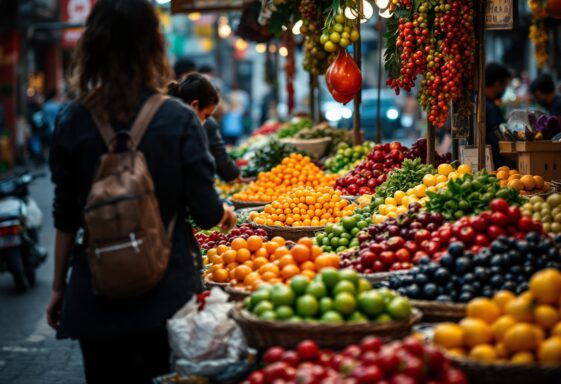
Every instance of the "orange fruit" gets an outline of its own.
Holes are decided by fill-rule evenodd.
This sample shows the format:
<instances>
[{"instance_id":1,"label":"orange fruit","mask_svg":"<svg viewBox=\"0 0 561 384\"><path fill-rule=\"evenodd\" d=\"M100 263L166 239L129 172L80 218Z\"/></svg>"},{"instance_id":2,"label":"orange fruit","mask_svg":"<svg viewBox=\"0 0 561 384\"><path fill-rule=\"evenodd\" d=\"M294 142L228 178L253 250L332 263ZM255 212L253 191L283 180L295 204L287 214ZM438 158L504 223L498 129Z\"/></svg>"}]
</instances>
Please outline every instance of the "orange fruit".
<instances>
[{"instance_id":1,"label":"orange fruit","mask_svg":"<svg viewBox=\"0 0 561 384\"><path fill-rule=\"evenodd\" d=\"M273 253L275 259L279 259L283 256L291 253L289 249L284 246L280 246L275 250L274 255Z\"/></svg>"},{"instance_id":2,"label":"orange fruit","mask_svg":"<svg viewBox=\"0 0 561 384\"><path fill-rule=\"evenodd\" d=\"M463 346L463 342L464 332L463 328L458 325L454 323L442 323L435 326L433 341L437 344L447 349L460 348Z\"/></svg>"},{"instance_id":3,"label":"orange fruit","mask_svg":"<svg viewBox=\"0 0 561 384\"><path fill-rule=\"evenodd\" d=\"M308 261L310 258L310 249L306 246L301 244L297 244L290 251L293 257L296 262L301 263Z\"/></svg>"},{"instance_id":4,"label":"orange fruit","mask_svg":"<svg viewBox=\"0 0 561 384\"><path fill-rule=\"evenodd\" d=\"M528 322L533 321L533 306L531 301L532 300L526 297L521 296L507 303L505 307L505 313L513 317L516 321L521 322Z\"/></svg>"},{"instance_id":5,"label":"orange fruit","mask_svg":"<svg viewBox=\"0 0 561 384\"><path fill-rule=\"evenodd\" d=\"M250 236L247 240L247 248L252 252L254 252L258 250L262 247L263 243L261 237L257 236L253 235L255 236Z\"/></svg>"},{"instance_id":6,"label":"orange fruit","mask_svg":"<svg viewBox=\"0 0 561 384\"><path fill-rule=\"evenodd\" d=\"M211 263L214 265L221 264L225 263L224 262L223 256L217 255L212 258Z\"/></svg>"},{"instance_id":7,"label":"orange fruit","mask_svg":"<svg viewBox=\"0 0 561 384\"><path fill-rule=\"evenodd\" d=\"M302 270L300 274L305 276L312 280L315 278L315 272L311 270Z\"/></svg>"},{"instance_id":8,"label":"orange fruit","mask_svg":"<svg viewBox=\"0 0 561 384\"><path fill-rule=\"evenodd\" d=\"M213 248L208 250L206 256L207 254L207 257L211 258L217 255L218 253L216 248Z\"/></svg>"},{"instance_id":9,"label":"orange fruit","mask_svg":"<svg viewBox=\"0 0 561 384\"><path fill-rule=\"evenodd\" d=\"M255 281L260 280L260 275L256 272L251 272L244 278L243 283L246 286L251 286L253 285Z\"/></svg>"},{"instance_id":10,"label":"orange fruit","mask_svg":"<svg viewBox=\"0 0 561 384\"><path fill-rule=\"evenodd\" d=\"M259 269L260 268L264 265L270 262L269 261L267 258L263 257L256 257L253 261L254 267L255 269Z\"/></svg>"},{"instance_id":11,"label":"orange fruit","mask_svg":"<svg viewBox=\"0 0 561 384\"><path fill-rule=\"evenodd\" d=\"M252 269L249 267L245 265L239 265L235 270L235 279L238 281L244 281L245 278L248 274L252 272Z\"/></svg>"},{"instance_id":12,"label":"orange fruit","mask_svg":"<svg viewBox=\"0 0 561 384\"><path fill-rule=\"evenodd\" d=\"M229 247L225 245L219 245L217 248L217 253L220 254L224 253L225 252L229 249Z\"/></svg>"},{"instance_id":13,"label":"orange fruit","mask_svg":"<svg viewBox=\"0 0 561 384\"><path fill-rule=\"evenodd\" d=\"M307 270L316 272L316 267L315 263L310 261L306 261L300 265L300 269L303 271Z\"/></svg>"},{"instance_id":14,"label":"orange fruit","mask_svg":"<svg viewBox=\"0 0 561 384\"><path fill-rule=\"evenodd\" d=\"M246 248L242 248L237 251L237 255L236 260L238 263L242 263L250 259L251 257L251 252Z\"/></svg>"},{"instance_id":15,"label":"orange fruit","mask_svg":"<svg viewBox=\"0 0 561 384\"><path fill-rule=\"evenodd\" d=\"M240 263L234 262L230 263L226 266L226 269L231 270L235 269L239 264Z\"/></svg>"},{"instance_id":16,"label":"orange fruit","mask_svg":"<svg viewBox=\"0 0 561 384\"><path fill-rule=\"evenodd\" d=\"M531 294L542 304L558 304L561 294L561 272L551 268L537 272L532 277L529 284Z\"/></svg>"},{"instance_id":17,"label":"orange fruit","mask_svg":"<svg viewBox=\"0 0 561 384\"><path fill-rule=\"evenodd\" d=\"M536 187L536 189L540 190L544 189L545 185L544 177L536 175L534 176L533 176Z\"/></svg>"},{"instance_id":18,"label":"orange fruit","mask_svg":"<svg viewBox=\"0 0 561 384\"><path fill-rule=\"evenodd\" d=\"M464 336L463 340L465 345L469 347L473 347L482 344L488 344L492 339L492 331L490 325L483 320L480 319L466 318L459 323L462 328L464 332Z\"/></svg>"},{"instance_id":19,"label":"orange fruit","mask_svg":"<svg viewBox=\"0 0 561 384\"><path fill-rule=\"evenodd\" d=\"M553 328L551 331L551 336L560 336L561 338L561 322L558 322Z\"/></svg>"},{"instance_id":20,"label":"orange fruit","mask_svg":"<svg viewBox=\"0 0 561 384\"><path fill-rule=\"evenodd\" d=\"M286 265L281 271L281 275L283 279L287 280L300 273L300 269L295 265L293 264L289 264L291 265Z\"/></svg>"},{"instance_id":21,"label":"orange fruit","mask_svg":"<svg viewBox=\"0 0 561 384\"><path fill-rule=\"evenodd\" d=\"M314 260L316 268L319 271L324 268L331 267L335 267L333 264L333 260L332 256L328 255L320 255Z\"/></svg>"},{"instance_id":22,"label":"orange fruit","mask_svg":"<svg viewBox=\"0 0 561 384\"><path fill-rule=\"evenodd\" d=\"M469 354L469 357L475 360L485 362L492 362L498 359L497 353L494 347L488 344L483 344L473 347Z\"/></svg>"},{"instance_id":23,"label":"orange fruit","mask_svg":"<svg viewBox=\"0 0 561 384\"><path fill-rule=\"evenodd\" d=\"M557 336L553 336L542 343L539 348L538 355L539 361L545 363L553 363L557 364L561 363L561 337Z\"/></svg>"},{"instance_id":24,"label":"orange fruit","mask_svg":"<svg viewBox=\"0 0 561 384\"><path fill-rule=\"evenodd\" d=\"M239 237L241 238L236 238L232 241L231 246L232 249L237 251L238 250L243 248L247 248L247 241L243 238Z\"/></svg>"},{"instance_id":25,"label":"orange fruit","mask_svg":"<svg viewBox=\"0 0 561 384\"><path fill-rule=\"evenodd\" d=\"M212 279L214 282L223 283L227 282L229 278L229 274L227 270L221 268L216 270L212 273Z\"/></svg>"},{"instance_id":26,"label":"orange fruit","mask_svg":"<svg viewBox=\"0 0 561 384\"><path fill-rule=\"evenodd\" d=\"M452 348L447 350L448 354L449 354L452 356L458 357L462 357L466 355L466 353L464 349L462 348Z\"/></svg>"},{"instance_id":27,"label":"orange fruit","mask_svg":"<svg viewBox=\"0 0 561 384\"><path fill-rule=\"evenodd\" d=\"M307 237L302 237L304 238L300 238L297 243L298 244L306 246L308 248L312 248L313 244L314 246L313 240Z\"/></svg>"},{"instance_id":28,"label":"orange fruit","mask_svg":"<svg viewBox=\"0 0 561 384\"><path fill-rule=\"evenodd\" d=\"M508 351L512 353L523 351L530 351L536 349L539 343L539 337L535 330L534 326L528 323L518 323L507 330L504 336L504 344Z\"/></svg>"},{"instance_id":29,"label":"orange fruit","mask_svg":"<svg viewBox=\"0 0 561 384\"><path fill-rule=\"evenodd\" d=\"M501 180L507 179L509 175L508 176L508 172L504 171L498 171L496 175L497 178Z\"/></svg>"},{"instance_id":30,"label":"orange fruit","mask_svg":"<svg viewBox=\"0 0 561 384\"><path fill-rule=\"evenodd\" d=\"M280 271L278 266L272 263L268 263L259 268L259 274L263 275L263 274L268 272L273 273L275 277L278 276L278 275Z\"/></svg>"},{"instance_id":31,"label":"orange fruit","mask_svg":"<svg viewBox=\"0 0 561 384\"><path fill-rule=\"evenodd\" d=\"M279 236L272 238L271 241L279 245L280 246L284 246L286 242L284 238Z\"/></svg>"},{"instance_id":32,"label":"orange fruit","mask_svg":"<svg viewBox=\"0 0 561 384\"><path fill-rule=\"evenodd\" d=\"M557 310L553 307L549 305L538 305L534 311L534 316L536 324L546 329L550 329L556 326L559 320L559 314Z\"/></svg>"},{"instance_id":33,"label":"orange fruit","mask_svg":"<svg viewBox=\"0 0 561 384\"><path fill-rule=\"evenodd\" d=\"M514 180L510 180L507 185L508 187L513 188L519 191L525 190L524 189L525 187L523 182L521 180L517 179L512 179Z\"/></svg>"},{"instance_id":34,"label":"orange fruit","mask_svg":"<svg viewBox=\"0 0 561 384\"><path fill-rule=\"evenodd\" d=\"M341 263L340 257L336 254L330 254L329 256L331 259L331 266L337 269L341 268L340 267L340 263Z\"/></svg>"},{"instance_id":35,"label":"orange fruit","mask_svg":"<svg viewBox=\"0 0 561 384\"><path fill-rule=\"evenodd\" d=\"M502 290L502 291L497 292L494 296L492 300L499 308L502 314L503 312L504 314L506 304L511 301L515 299L517 297L511 292L506 290Z\"/></svg>"},{"instance_id":36,"label":"orange fruit","mask_svg":"<svg viewBox=\"0 0 561 384\"><path fill-rule=\"evenodd\" d=\"M225 252L224 252L222 256L223 260L225 264L229 264L236 261L237 257L237 252L234 250L229 250Z\"/></svg>"},{"instance_id":37,"label":"orange fruit","mask_svg":"<svg viewBox=\"0 0 561 384\"><path fill-rule=\"evenodd\" d=\"M523 175L520 180L524 185L524 189L527 191L531 191L535 189L536 187L536 183L533 177L534 176L528 175Z\"/></svg>"},{"instance_id":38,"label":"orange fruit","mask_svg":"<svg viewBox=\"0 0 561 384\"><path fill-rule=\"evenodd\" d=\"M254 262L252 260L248 260L246 261L241 265L249 266L247 267L250 267L253 271L254 267Z\"/></svg>"},{"instance_id":39,"label":"orange fruit","mask_svg":"<svg viewBox=\"0 0 561 384\"><path fill-rule=\"evenodd\" d=\"M269 255L270 255L274 254L275 250L280 246L279 244L275 242L270 241L263 244L263 246Z\"/></svg>"},{"instance_id":40,"label":"orange fruit","mask_svg":"<svg viewBox=\"0 0 561 384\"><path fill-rule=\"evenodd\" d=\"M318 246L317 245L313 245L311 248L311 256L312 260L314 260L323 253L322 249Z\"/></svg>"},{"instance_id":41,"label":"orange fruit","mask_svg":"<svg viewBox=\"0 0 561 384\"><path fill-rule=\"evenodd\" d=\"M258 257L268 258L269 254L265 248L261 247L252 255L257 258Z\"/></svg>"},{"instance_id":42,"label":"orange fruit","mask_svg":"<svg viewBox=\"0 0 561 384\"><path fill-rule=\"evenodd\" d=\"M511 316L507 315L503 315L494 322L491 327L494 337L496 341L502 341L507 330L516 324L516 320Z\"/></svg>"},{"instance_id":43,"label":"orange fruit","mask_svg":"<svg viewBox=\"0 0 561 384\"><path fill-rule=\"evenodd\" d=\"M260 275L260 276L263 281L267 281L268 282L272 279L276 278L278 275L273 272L265 272Z\"/></svg>"},{"instance_id":44,"label":"orange fruit","mask_svg":"<svg viewBox=\"0 0 561 384\"><path fill-rule=\"evenodd\" d=\"M506 349L506 348L503 343L497 343L495 346L495 350L499 359L502 359L508 357L508 352Z\"/></svg>"},{"instance_id":45,"label":"orange fruit","mask_svg":"<svg viewBox=\"0 0 561 384\"><path fill-rule=\"evenodd\" d=\"M515 354L511 357L510 362L514 364L522 364L522 365L531 363L535 361L534 355L531 353L527 351L522 351Z\"/></svg>"},{"instance_id":46,"label":"orange fruit","mask_svg":"<svg viewBox=\"0 0 561 384\"><path fill-rule=\"evenodd\" d=\"M467 306L467 316L471 318L480 319L485 321L489 324L492 324L500 315L500 310L499 306L488 298L477 298L470 301Z\"/></svg>"},{"instance_id":47,"label":"orange fruit","mask_svg":"<svg viewBox=\"0 0 561 384\"><path fill-rule=\"evenodd\" d=\"M282 256L279 260L279 268L281 268L281 269L288 265L293 264L295 264L295 262L292 255L290 254L289 254Z\"/></svg>"}]
</instances>

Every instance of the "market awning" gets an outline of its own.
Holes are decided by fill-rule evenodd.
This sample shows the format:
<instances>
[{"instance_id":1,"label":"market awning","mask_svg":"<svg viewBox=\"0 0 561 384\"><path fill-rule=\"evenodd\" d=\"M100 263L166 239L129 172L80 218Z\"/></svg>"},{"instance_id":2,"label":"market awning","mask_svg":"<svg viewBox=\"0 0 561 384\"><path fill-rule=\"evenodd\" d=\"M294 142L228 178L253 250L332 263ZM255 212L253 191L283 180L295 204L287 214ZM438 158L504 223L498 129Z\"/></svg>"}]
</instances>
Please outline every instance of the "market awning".
<instances>
[{"instance_id":1,"label":"market awning","mask_svg":"<svg viewBox=\"0 0 561 384\"><path fill-rule=\"evenodd\" d=\"M182 13L205 12L219 12L241 10L246 6L254 2L256 0L172 0L171 7L173 13Z\"/></svg>"}]
</instances>

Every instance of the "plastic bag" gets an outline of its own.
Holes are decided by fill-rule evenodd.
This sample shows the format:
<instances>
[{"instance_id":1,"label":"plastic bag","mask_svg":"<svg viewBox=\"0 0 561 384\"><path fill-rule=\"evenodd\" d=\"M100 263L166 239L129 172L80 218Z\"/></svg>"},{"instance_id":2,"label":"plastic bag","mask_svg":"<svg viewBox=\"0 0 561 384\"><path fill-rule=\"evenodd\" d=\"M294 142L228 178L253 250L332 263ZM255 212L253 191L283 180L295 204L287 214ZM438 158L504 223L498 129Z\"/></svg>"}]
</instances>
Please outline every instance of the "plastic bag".
<instances>
[{"instance_id":1,"label":"plastic bag","mask_svg":"<svg viewBox=\"0 0 561 384\"><path fill-rule=\"evenodd\" d=\"M167 322L169 343L172 353L172 368L182 376L198 375L203 376L214 376L241 359L247 348L242 334L236 324L228 315L229 311L233 308L233 304L228 302L228 295L218 288L213 288L210 295L206 300L205 308L199 312L195 296Z\"/></svg>"}]
</instances>

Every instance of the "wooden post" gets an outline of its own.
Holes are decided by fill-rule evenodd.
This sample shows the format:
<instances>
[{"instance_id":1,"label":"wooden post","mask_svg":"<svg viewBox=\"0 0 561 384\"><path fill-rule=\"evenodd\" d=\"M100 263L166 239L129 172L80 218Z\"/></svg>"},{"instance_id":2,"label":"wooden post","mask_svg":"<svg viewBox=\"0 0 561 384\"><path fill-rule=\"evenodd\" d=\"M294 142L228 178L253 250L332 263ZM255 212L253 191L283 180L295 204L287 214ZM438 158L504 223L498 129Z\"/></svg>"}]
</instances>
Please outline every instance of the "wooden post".
<instances>
[{"instance_id":1,"label":"wooden post","mask_svg":"<svg viewBox=\"0 0 561 384\"><path fill-rule=\"evenodd\" d=\"M309 99L310 117L313 122L316 123L318 122L316 116L316 99L315 95L317 84L317 76L311 73L310 72L309 87L310 88L309 95Z\"/></svg>"},{"instance_id":2,"label":"wooden post","mask_svg":"<svg viewBox=\"0 0 561 384\"><path fill-rule=\"evenodd\" d=\"M362 135L360 123L360 115L361 95L362 91L361 90L354 96L354 104L353 127L353 144L356 145L362 144L363 135ZM358 40L354 44L354 59L360 70L362 71L361 37L360 29L361 27L360 18L357 19L358 24L358 28L359 36ZM359 16L363 14L362 1L358 1L357 4L359 12Z\"/></svg>"},{"instance_id":3,"label":"wooden post","mask_svg":"<svg viewBox=\"0 0 561 384\"><path fill-rule=\"evenodd\" d=\"M477 78L478 82L477 109L476 127L477 131L476 140L476 144L478 151L478 165L479 169L485 169L486 167L485 151L486 145L486 110L485 105L486 101L485 90L485 69L486 63L485 40L485 26L486 0L479 0L477 3L477 40L479 45L477 66L478 74Z\"/></svg>"},{"instance_id":4,"label":"wooden post","mask_svg":"<svg viewBox=\"0 0 561 384\"><path fill-rule=\"evenodd\" d=\"M377 24L378 34L378 84L377 102L376 127L376 143L381 143L383 139L382 134L381 100L382 83L383 61L383 50L384 24L379 16L379 20Z\"/></svg>"},{"instance_id":5,"label":"wooden post","mask_svg":"<svg viewBox=\"0 0 561 384\"><path fill-rule=\"evenodd\" d=\"M435 128L433 124L429 121L427 127L427 164L434 164L435 160L435 143L436 139L435 132Z\"/></svg>"}]
</instances>

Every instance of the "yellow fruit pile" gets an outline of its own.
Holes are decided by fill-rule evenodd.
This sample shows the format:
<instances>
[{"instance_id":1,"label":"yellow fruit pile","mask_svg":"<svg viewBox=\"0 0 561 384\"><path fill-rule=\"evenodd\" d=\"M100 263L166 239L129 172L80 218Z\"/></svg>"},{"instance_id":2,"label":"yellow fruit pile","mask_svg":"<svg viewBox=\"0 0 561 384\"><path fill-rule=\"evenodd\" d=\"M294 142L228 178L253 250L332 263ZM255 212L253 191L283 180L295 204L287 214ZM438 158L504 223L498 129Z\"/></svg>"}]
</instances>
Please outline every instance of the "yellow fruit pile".
<instances>
[{"instance_id":1,"label":"yellow fruit pile","mask_svg":"<svg viewBox=\"0 0 561 384\"><path fill-rule=\"evenodd\" d=\"M542 176L522 175L516 169L511 169L506 166L504 166L497 169L496 176L500 181L500 187L510 187L522 192L520 193L535 191L545 192L549 189L549 185L544 180Z\"/></svg>"},{"instance_id":2,"label":"yellow fruit pile","mask_svg":"<svg viewBox=\"0 0 561 384\"><path fill-rule=\"evenodd\" d=\"M249 185L247 189L234 195L232 199L240 201L270 202L297 187L308 186L312 187L329 186L333 186L337 178L337 175L326 175L313 163L309 157L298 154L291 154L290 156L282 160L281 164L271 169L271 171L259 174L257 180Z\"/></svg>"},{"instance_id":3,"label":"yellow fruit pile","mask_svg":"<svg viewBox=\"0 0 561 384\"><path fill-rule=\"evenodd\" d=\"M310 187L298 187L274 201L265 207L263 212L251 212L250 219L258 225L296 227L309 226L324 226L329 223L336 223L343 217L352 215L356 206L341 198L341 192L337 191L330 187L320 187L315 189Z\"/></svg>"},{"instance_id":4,"label":"yellow fruit pile","mask_svg":"<svg viewBox=\"0 0 561 384\"><path fill-rule=\"evenodd\" d=\"M535 274L530 281L530 289L517 297L509 291L500 291L492 299L476 298L467 305L467 316L459 324L449 323L439 324L435 329L434 342L446 348L450 354L465 356L483 362L507 361L517 364L524 364L534 362L561 364L561 272L554 269L546 269Z\"/></svg>"},{"instance_id":5,"label":"yellow fruit pile","mask_svg":"<svg viewBox=\"0 0 561 384\"><path fill-rule=\"evenodd\" d=\"M220 283L229 283L239 288L251 291L256 289L265 282L270 284L283 283L289 283L292 277L296 275L305 275L311 280L315 277L316 273L322 269L328 267L339 268L340 260L336 254L323 254L321 248L313 244L313 240L309 238L302 238L289 250L286 245L285 239L277 236L268 242L263 242L259 236L251 236L246 240L240 237L233 240L230 247L224 245L208 250L206 257L211 265L205 274L205 278L210 281Z\"/></svg>"},{"instance_id":6,"label":"yellow fruit pile","mask_svg":"<svg viewBox=\"0 0 561 384\"><path fill-rule=\"evenodd\" d=\"M436 175L428 174L423 177L422 183L410 189L405 192L400 190L395 192L393 198L389 197L385 199L384 204L380 205L378 209L378 214L374 214L372 220L374 224L380 224L388 217L396 217L400 214L408 212L409 203L416 202L423 207L428 199L426 192L435 192L440 189L447 188L447 184L449 180L456 179L468 173L472 173L471 167L466 164L462 164L456 169L449 163L439 165Z\"/></svg>"}]
</instances>

